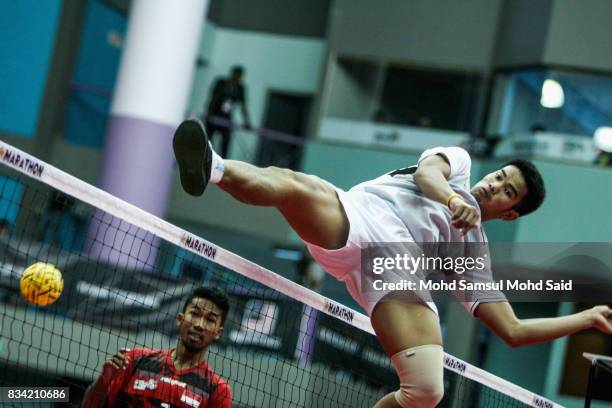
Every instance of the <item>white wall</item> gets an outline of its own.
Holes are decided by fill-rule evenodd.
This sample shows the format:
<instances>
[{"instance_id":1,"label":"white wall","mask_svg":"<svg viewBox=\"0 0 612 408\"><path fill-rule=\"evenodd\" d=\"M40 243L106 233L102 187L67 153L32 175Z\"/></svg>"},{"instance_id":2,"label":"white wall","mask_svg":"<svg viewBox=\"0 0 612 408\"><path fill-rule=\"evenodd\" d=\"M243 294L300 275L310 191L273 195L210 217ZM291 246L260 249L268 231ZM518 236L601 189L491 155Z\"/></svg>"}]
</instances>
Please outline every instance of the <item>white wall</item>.
<instances>
[{"instance_id":1,"label":"white wall","mask_svg":"<svg viewBox=\"0 0 612 408\"><path fill-rule=\"evenodd\" d=\"M207 100L210 87L217 76L226 76L232 66L238 64L244 66L246 70L244 81L247 88L247 102L253 126L260 127L264 118L268 91L273 90L304 94L316 94L319 88L326 55L326 42L322 39L291 36L285 36L256 32L225 29L207 20L202 36L200 56L208 61L207 65L196 70L189 111L201 113ZM232 157L255 146L256 139L251 135L238 132L232 145ZM242 123L241 113L236 112L237 122Z\"/></svg>"}]
</instances>

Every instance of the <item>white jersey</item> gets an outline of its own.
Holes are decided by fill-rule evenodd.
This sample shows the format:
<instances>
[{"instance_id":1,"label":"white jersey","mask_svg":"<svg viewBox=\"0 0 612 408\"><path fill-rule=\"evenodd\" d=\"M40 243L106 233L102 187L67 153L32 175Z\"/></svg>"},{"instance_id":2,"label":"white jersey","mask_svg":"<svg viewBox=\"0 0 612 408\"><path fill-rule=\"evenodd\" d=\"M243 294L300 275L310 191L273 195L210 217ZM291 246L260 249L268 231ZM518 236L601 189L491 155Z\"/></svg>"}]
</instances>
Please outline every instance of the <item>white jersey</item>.
<instances>
[{"instance_id":1,"label":"white jersey","mask_svg":"<svg viewBox=\"0 0 612 408\"><path fill-rule=\"evenodd\" d=\"M401 169L355 186L349 191L361 191L376 195L388 203L390 208L401 220L415 242L486 242L487 238L482 227L473 229L464 236L455 228L451 224L452 213L445 205L426 197L415 183L413 175L416 166L411 168ZM467 151L458 147L439 147L426 150L420 157L418 163L433 155L443 155L450 164L450 173L447 181L453 190L462 196L466 202L479 209L477 201L470 193L470 181L471 159Z\"/></svg>"},{"instance_id":2,"label":"white jersey","mask_svg":"<svg viewBox=\"0 0 612 408\"><path fill-rule=\"evenodd\" d=\"M370 277L362 272L361 257L364 249L373 243L460 243L487 243L487 238L482 226L471 230L465 235L451 225L452 212L444 205L426 197L415 183L413 175L417 166L398 170L355 186L347 192L336 188L337 193L351 225L346 246L337 250L329 250L307 243L310 252L326 271L345 283L353 298L370 314L377 302L389 292L372 291ZM470 178L471 160L469 155L464 149L457 147L438 147L424 151L419 159L419 163L426 158L436 154L444 156L450 165L449 184L454 191L462 196L467 203L479 208L477 201L470 193ZM470 300L461 302L472 315L480 302L505 300L503 293L488 291L480 293L470 293ZM477 276L455 275L451 278L443 273L440 275L444 280L466 278L473 282L489 282L492 278L490 271L490 258L486 245L479 247L486 252L486 270ZM388 274L391 281L407 278L401 274ZM428 306L436 311L434 303L427 300ZM431 296L420 293L419 297L423 299ZM392 252L393 248L387 248Z\"/></svg>"}]
</instances>

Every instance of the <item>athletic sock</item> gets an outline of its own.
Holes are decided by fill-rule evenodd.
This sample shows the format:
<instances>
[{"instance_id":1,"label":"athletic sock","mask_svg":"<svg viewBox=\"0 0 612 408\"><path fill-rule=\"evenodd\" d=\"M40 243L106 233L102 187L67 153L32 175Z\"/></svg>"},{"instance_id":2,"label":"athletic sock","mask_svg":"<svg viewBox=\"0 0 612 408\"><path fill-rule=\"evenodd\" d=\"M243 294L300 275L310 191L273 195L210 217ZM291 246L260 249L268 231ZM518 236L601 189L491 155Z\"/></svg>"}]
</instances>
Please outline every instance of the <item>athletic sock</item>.
<instances>
[{"instance_id":1,"label":"athletic sock","mask_svg":"<svg viewBox=\"0 0 612 408\"><path fill-rule=\"evenodd\" d=\"M223 177L224 169L224 162L222 158L216 153L209 141L209 147L211 151L212 155L211 172L209 182L215 184L219 183Z\"/></svg>"}]
</instances>

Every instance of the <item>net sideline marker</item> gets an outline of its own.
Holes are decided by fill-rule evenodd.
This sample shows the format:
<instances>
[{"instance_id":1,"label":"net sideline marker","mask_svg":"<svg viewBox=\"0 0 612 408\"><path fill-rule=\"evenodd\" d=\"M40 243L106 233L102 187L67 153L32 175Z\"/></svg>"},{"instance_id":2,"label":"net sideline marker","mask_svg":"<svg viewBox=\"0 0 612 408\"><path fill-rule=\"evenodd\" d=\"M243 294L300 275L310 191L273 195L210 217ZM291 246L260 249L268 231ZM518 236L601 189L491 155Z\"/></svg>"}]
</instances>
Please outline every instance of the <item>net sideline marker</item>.
<instances>
[{"instance_id":1,"label":"net sideline marker","mask_svg":"<svg viewBox=\"0 0 612 408\"><path fill-rule=\"evenodd\" d=\"M0 140L0 162L5 165L27 176L59 190L168 241L189 251L219 264L282 293L286 294L305 304L368 333L375 334L367 316L336 302L214 244L114 196L22 151ZM536 408L562 408L562 406L464 361L445 353L444 366L448 369Z\"/></svg>"}]
</instances>

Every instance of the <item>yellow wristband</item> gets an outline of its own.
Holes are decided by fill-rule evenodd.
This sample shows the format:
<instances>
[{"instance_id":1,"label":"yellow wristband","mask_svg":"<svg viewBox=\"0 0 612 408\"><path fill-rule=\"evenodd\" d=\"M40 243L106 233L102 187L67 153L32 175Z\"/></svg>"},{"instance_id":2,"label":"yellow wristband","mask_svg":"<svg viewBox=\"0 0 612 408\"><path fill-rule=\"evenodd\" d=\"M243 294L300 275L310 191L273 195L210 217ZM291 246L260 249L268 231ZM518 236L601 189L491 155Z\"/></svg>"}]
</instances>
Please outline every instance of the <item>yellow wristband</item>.
<instances>
[{"instance_id":1,"label":"yellow wristband","mask_svg":"<svg viewBox=\"0 0 612 408\"><path fill-rule=\"evenodd\" d=\"M446 202L448 208L450 209L450 204L453 199L458 198L463 200L463 198L460 194L456 193L452 193L448 198Z\"/></svg>"}]
</instances>

